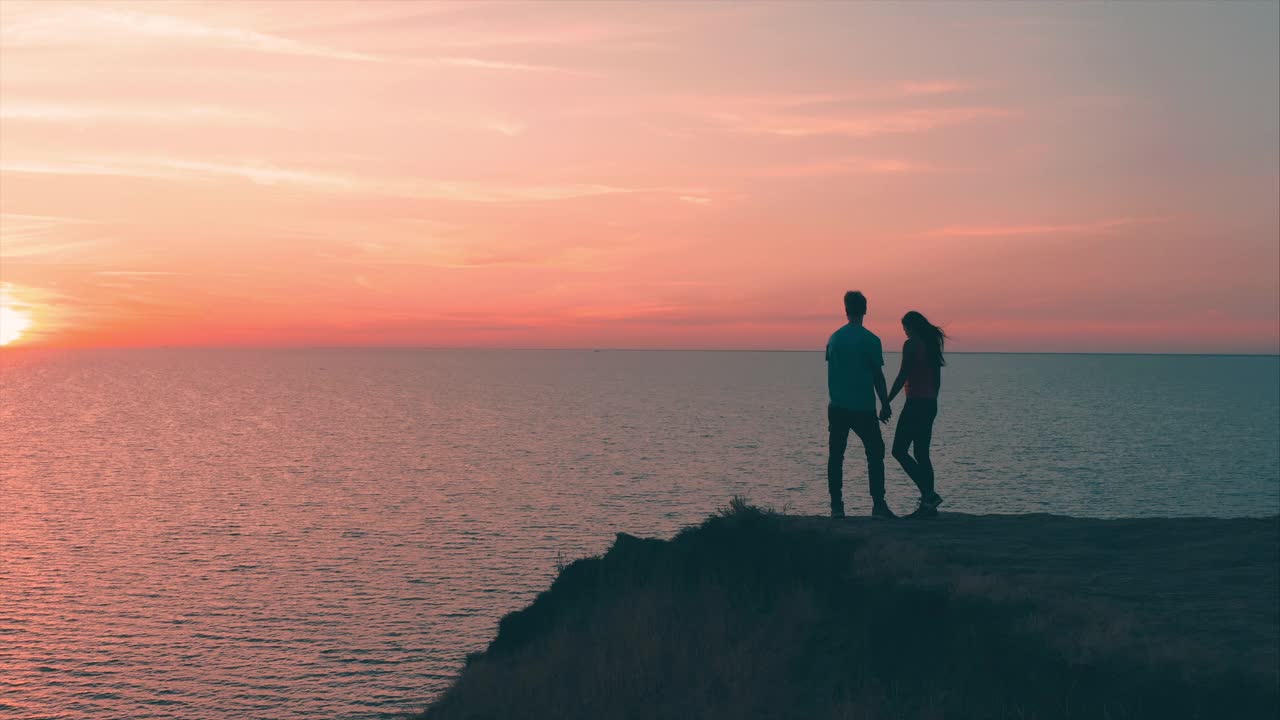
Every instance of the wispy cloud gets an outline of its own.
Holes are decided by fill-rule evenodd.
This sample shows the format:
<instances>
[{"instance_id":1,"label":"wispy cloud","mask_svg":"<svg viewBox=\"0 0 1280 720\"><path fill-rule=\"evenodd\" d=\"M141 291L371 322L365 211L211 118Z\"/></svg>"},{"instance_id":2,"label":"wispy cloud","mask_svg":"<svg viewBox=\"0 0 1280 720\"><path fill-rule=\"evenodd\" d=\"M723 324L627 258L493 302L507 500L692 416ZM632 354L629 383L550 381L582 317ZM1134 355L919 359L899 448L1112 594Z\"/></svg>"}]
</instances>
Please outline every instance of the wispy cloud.
<instances>
[{"instance_id":1,"label":"wispy cloud","mask_svg":"<svg viewBox=\"0 0 1280 720\"><path fill-rule=\"evenodd\" d=\"M59 46L74 43L111 45L126 37L143 37L187 43L199 43L207 46L274 54L303 56L362 62L382 62L388 59L381 56L306 43L270 34L234 27L212 25L182 17L92 6L58 6L30 13L6 25L0 32L0 44L8 48L23 47Z\"/></svg>"},{"instance_id":2,"label":"wispy cloud","mask_svg":"<svg viewBox=\"0 0 1280 720\"><path fill-rule=\"evenodd\" d=\"M76 238L74 231L90 225L87 221L63 217L6 213L0 215L0 258L13 260L21 258L30 260L71 253L103 244L99 239Z\"/></svg>"},{"instance_id":3,"label":"wispy cloud","mask_svg":"<svg viewBox=\"0 0 1280 720\"><path fill-rule=\"evenodd\" d=\"M485 203L509 203L550 201L584 197L639 192L643 190L598 184L575 183L516 185L455 181L433 181L398 180L374 184L370 187L387 194L428 199L451 200Z\"/></svg>"},{"instance_id":4,"label":"wispy cloud","mask_svg":"<svg viewBox=\"0 0 1280 720\"><path fill-rule=\"evenodd\" d=\"M357 189L356 182L341 175L281 168L269 165L244 165L217 163L171 158L138 158L102 158L80 161L57 161L39 162L7 161L0 164L0 172L64 175L133 177L172 180L185 180L219 178L236 178L264 185L286 184L326 191L351 191Z\"/></svg>"},{"instance_id":5,"label":"wispy cloud","mask_svg":"<svg viewBox=\"0 0 1280 720\"><path fill-rule=\"evenodd\" d=\"M408 63L489 70L501 70L527 72L546 72L576 74L594 74L589 72L575 69L548 65L493 60L470 57L443 57L441 58L409 59L403 61Z\"/></svg>"},{"instance_id":6,"label":"wispy cloud","mask_svg":"<svg viewBox=\"0 0 1280 720\"><path fill-rule=\"evenodd\" d=\"M923 96L953 94L970 90L975 87L972 83L960 81L928 81L924 82L911 82L903 84L900 88L901 93L908 96Z\"/></svg>"},{"instance_id":7,"label":"wispy cloud","mask_svg":"<svg viewBox=\"0 0 1280 720\"><path fill-rule=\"evenodd\" d=\"M522 134L526 128L525 124L518 122L500 119L489 119L481 122L480 126L487 130L511 137Z\"/></svg>"},{"instance_id":8,"label":"wispy cloud","mask_svg":"<svg viewBox=\"0 0 1280 720\"><path fill-rule=\"evenodd\" d=\"M1090 222L1049 224L1003 224L981 225L956 225L944 227L922 233L922 237L998 237L1052 235L1081 235L1105 233L1129 226L1162 222L1168 218L1156 217L1125 217Z\"/></svg>"},{"instance_id":9,"label":"wispy cloud","mask_svg":"<svg viewBox=\"0 0 1280 720\"><path fill-rule=\"evenodd\" d=\"M31 296L37 294L35 290L23 287L11 282L0 281L0 307L8 307L18 309L26 309L32 307L35 303ZM43 293L45 300L53 293Z\"/></svg>"},{"instance_id":10,"label":"wispy cloud","mask_svg":"<svg viewBox=\"0 0 1280 720\"><path fill-rule=\"evenodd\" d=\"M749 174L758 177L824 177L850 175L909 175L938 172L938 168L931 165L903 160L884 158L839 157L772 167L759 168Z\"/></svg>"},{"instance_id":11,"label":"wispy cloud","mask_svg":"<svg viewBox=\"0 0 1280 720\"><path fill-rule=\"evenodd\" d=\"M95 275L118 277L153 277L176 276L188 276L190 273L181 272L141 270L102 270L98 271L93 271Z\"/></svg>"},{"instance_id":12,"label":"wispy cloud","mask_svg":"<svg viewBox=\"0 0 1280 720\"><path fill-rule=\"evenodd\" d=\"M684 306L675 304L655 303L636 304L604 307L585 307L572 309L569 313L572 317L592 321L621 321L659 319L678 314L686 310Z\"/></svg>"},{"instance_id":13,"label":"wispy cloud","mask_svg":"<svg viewBox=\"0 0 1280 720\"><path fill-rule=\"evenodd\" d=\"M452 23L447 26L415 27L415 33L425 45L437 47L475 49L484 48L551 47L575 48L601 47L641 49L659 47L661 37L679 29L679 24L633 21L627 22L612 22L605 19L585 20L551 19L540 26L497 28L492 18L485 18L486 22L468 24Z\"/></svg>"},{"instance_id":14,"label":"wispy cloud","mask_svg":"<svg viewBox=\"0 0 1280 720\"><path fill-rule=\"evenodd\" d=\"M920 108L916 107L924 97L957 93L977 87L970 82L911 82L898 85L874 85L854 88L846 87L825 91L794 93L722 94L677 94L646 97L643 101L646 107L674 113L691 113L718 122L744 126L795 123L855 124L859 126L930 122L934 123L968 119L972 116L1008 114L1003 108L963 106ZM609 109L603 105L597 110Z\"/></svg>"},{"instance_id":15,"label":"wispy cloud","mask_svg":"<svg viewBox=\"0 0 1280 720\"><path fill-rule=\"evenodd\" d=\"M1002 108L975 106L971 107L927 108L844 114L818 115L763 115L757 116L721 115L717 118L735 132L793 137L826 136L840 136L860 138L894 134L918 133L981 120L1008 116L1010 112Z\"/></svg>"},{"instance_id":16,"label":"wispy cloud","mask_svg":"<svg viewBox=\"0 0 1280 720\"><path fill-rule=\"evenodd\" d=\"M96 6L49 6L37 5L0 26L0 46L8 49L74 46L114 48L124 42L146 39L155 42L266 54L362 63L380 63L528 72L579 72L571 69L545 65L465 56L407 57L359 51L306 42L279 35L234 26L209 23L186 17Z\"/></svg>"},{"instance_id":17,"label":"wispy cloud","mask_svg":"<svg viewBox=\"0 0 1280 720\"><path fill-rule=\"evenodd\" d=\"M510 8L501 3L463 2L455 5L391 2L392 11L377 17L379 8L363 7L346 20L329 26L330 30L376 31L412 35L416 44L424 47L478 49L544 48L568 49L651 50L669 47L676 36L723 27L736 18L759 15L760 9L741 4L713 3L665 5L652 3L640 10L578 3L542 5L536 13L509 12Z\"/></svg>"},{"instance_id":18,"label":"wispy cloud","mask_svg":"<svg viewBox=\"0 0 1280 720\"><path fill-rule=\"evenodd\" d=\"M286 185L319 192L355 192L398 197L483 203L509 203L534 202L636 192L667 192L660 189L639 189L587 183L542 183L522 185L468 181L430 180L406 178L374 178L258 164L219 163L172 158L99 158L82 161L54 162L31 162L11 161L0 164L0 172L97 176L115 176L184 181L235 179L263 185Z\"/></svg>"},{"instance_id":19,"label":"wispy cloud","mask_svg":"<svg viewBox=\"0 0 1280 720\"><path fill-rule=\"evenodd\" d=\"M7 239L20 239L27 234L37 234L60 226L84 224L88 222L80 219L57 216L11 213L0 213L0 237Z\"/></svg>"},{"instance_id":20,"label":"wispy cloud","mask_svg":"<svg viewBox=\"0 0 1280 720\"><path fill-rule=\"evenodd\" d=\"M416 117L413 122L420 126L428 126L450 130L479 131L511 137L522 135L527 129L527 123L499 114L488 114L481 112L468 113L464 112L447 113L432 111Z\"/></svg>"},{"instance_id":21,"label":"wispy cloud","mask_svg":"<svg viewBox=\"0 0 1280 720\"><path fill-rule=\"evenodd\" d=\"M109 122L152 124L177 123L238 124L267 124L271 118L263 113L209 106L137 107L67 103L26 102L19 100L10 100L0 105L0 119L22 121L69 124Z\"/></svg>"},{"instance_id":22,"label":"wispy cloud","mask_svg":"<svg viewBox=\"0 0 1280 720\"><path fill-rule=\"evenodd\" d=\"M14 242L5 242L0 250L0 259L7 259L12 260L21 258L32 259L73 253L100 245L98 241L87 240L75 241L35 243L22 244Z\"/></svg>"}]
</instances>

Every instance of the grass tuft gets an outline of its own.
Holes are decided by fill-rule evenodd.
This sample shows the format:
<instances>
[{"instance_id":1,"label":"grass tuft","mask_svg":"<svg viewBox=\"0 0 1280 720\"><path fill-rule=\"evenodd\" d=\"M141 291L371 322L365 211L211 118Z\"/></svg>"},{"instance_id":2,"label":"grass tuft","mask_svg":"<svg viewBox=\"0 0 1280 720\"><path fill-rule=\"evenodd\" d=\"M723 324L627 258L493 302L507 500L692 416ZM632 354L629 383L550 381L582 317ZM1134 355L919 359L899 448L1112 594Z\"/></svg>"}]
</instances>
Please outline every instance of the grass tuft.
<instances>
[{"instance_id":1,"label":"grass tuft","mask_svg":"<svg viewBox=\"0 0 1280 720\"><path fill-rule=\"evenodd\" d=\"M765 509L751 503L746 496L736 495L729 500L728 506L718 509L718 515L725 518L758 519L774 513L772 509Z\"/></svg>"}]
</instances>

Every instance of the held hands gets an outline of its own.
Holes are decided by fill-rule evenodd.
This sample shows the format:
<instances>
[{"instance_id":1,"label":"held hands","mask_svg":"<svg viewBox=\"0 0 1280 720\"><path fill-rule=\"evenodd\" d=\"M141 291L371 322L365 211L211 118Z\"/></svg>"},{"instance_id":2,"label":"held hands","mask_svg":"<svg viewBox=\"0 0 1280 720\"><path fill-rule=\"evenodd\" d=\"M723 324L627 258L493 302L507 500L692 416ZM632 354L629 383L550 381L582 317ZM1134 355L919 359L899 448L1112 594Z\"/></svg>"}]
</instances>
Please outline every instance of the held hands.
<instances>
[{"instance_id":1,"label":"held hands","mask_svg":"<svg viewBox=\"0 0 1280 720\"><path fill-rule=\"evenodd\" d=\"M879 417L880 422L887 424L893 413L891 405L886 403L882 407Z\"/></svg>"}]
</instances>

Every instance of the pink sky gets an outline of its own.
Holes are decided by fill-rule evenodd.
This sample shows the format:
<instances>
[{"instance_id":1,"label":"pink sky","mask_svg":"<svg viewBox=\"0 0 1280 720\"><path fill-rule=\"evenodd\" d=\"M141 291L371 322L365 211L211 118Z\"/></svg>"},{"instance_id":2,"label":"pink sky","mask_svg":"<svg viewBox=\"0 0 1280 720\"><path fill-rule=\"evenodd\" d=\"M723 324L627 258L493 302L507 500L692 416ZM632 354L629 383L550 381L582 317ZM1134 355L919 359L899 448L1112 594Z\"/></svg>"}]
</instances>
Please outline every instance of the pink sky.
<instances>
[{"instance_id":1,"label":"pink sky","mask_svg":"<svg viewBox=\"0 0 1280 720\"><path fill-rule=\"evenodd\" d=\"M819 348L842 319L840 294L857 287L870 297L869 325L896 346L901 313L915 308L948 327L957 350L1280 352L1280 58L1277 4L939 4L303 3L24 3L0 3L0 305L0 322L31 322L12 346L259 345L398 345L506 347Z\"/></svg>"}]
</instances>

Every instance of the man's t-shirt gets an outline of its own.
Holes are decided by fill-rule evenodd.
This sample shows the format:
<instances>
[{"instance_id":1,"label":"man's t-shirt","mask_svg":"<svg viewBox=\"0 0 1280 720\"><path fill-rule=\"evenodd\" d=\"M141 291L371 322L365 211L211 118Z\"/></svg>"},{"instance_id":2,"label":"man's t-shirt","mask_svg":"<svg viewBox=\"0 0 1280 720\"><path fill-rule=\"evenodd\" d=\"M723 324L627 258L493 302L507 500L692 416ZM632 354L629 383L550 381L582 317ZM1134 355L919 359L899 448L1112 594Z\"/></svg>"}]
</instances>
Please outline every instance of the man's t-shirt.
<instances>
[{"instance_id":1,"label":"man's t-shirt","mask_svg":"<svg viewBox=\"0 0 1280 720\"><path fill-rule=\"evenodd\" d=\"M826 359L828 366L828 390L831 404L847 410L876 412L874 381L876 371L883 366L882 344L876 335L860 325L846 324L831 336L826 349Z\"/></svg>"}]
</instances>

